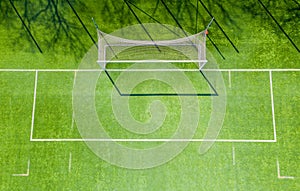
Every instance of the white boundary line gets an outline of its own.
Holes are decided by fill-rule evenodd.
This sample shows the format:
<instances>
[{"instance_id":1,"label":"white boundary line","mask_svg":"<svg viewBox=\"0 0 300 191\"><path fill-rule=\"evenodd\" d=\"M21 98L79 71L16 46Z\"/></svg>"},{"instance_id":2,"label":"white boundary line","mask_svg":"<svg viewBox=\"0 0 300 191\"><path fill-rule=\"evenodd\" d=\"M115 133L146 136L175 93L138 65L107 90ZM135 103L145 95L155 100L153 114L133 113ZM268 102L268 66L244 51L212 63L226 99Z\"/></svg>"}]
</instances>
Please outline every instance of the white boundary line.
<instances>
[{"instance_id":1,"label":"white boundary line","mask_svg":"<svg viewBox=\"0 0 300 191\"><path fill-rule=\"evenodd\" d=\"M296 177L290 176L281 176L280 173L280 169L279 160L277 159L276 163L277 161L276 165L277 163L277 175L279 176L276 176L280 179L293 179Z\"/></svg>"},{"instance_id":2,"label":"white boundary line","mask_svg":"<svg viewBox=\"0 0 300 191\"><path fill-rule=\"evenodd\" d=\"M232 164L235 165L236 164L235 159L235 148L236 147L232 146Z\"/></svg>"},{"instance_id":3,"label":"white boundary line","mask_svg":"<svg viewBox=\"0 0 300 191\"><path fill-rule=\"evenodd\" d=\"M98 138L53 138L55 139L49 138L44 139L40 138L35 138L29 141L36 142L238 142L243 143L241 142L256 143L269 143L276 142L276 140L250 140L244 139L246 140L238 139L108 139L102 138L104 139Z\"/></svg>"},{"instance_id":4,"label":"white boundary line","mask_svg":"<svg viewBox=\"0 0 300 191\"><path fill-rule=\"evenodd\" d=\"M12 176L27 176L25 177L29 176L30 172L30 159L28 159L27 168L26 174L12 174Z\"/></svg>"},{"instance_id":5,"label":"white boundary line","mask_svg":"<svg viewBox=\"0 0 300 191\"><path fill-rule=\"evenodd\" d=\"M236 72L270 72L268 71L276 72L300 72L300 69L203 69L203 71L214 71L229 72L227 71Z\"/></svg>"},{"instance_id":6,"label":"white boundary line","mask_svg":"<svg viewBox=\"0 0 300 191\"><path fill-rule=\"evenodd\" d=\"M274 140L277 141L276 128L275 116L274 101L273 90L272 75L272 71L269 71L270 83L270 89L271 99L272 115L273 130L274 136Z\"/></svg>"},{"instance_id":7,"label":"white boundary line","mask_svg":"<svg viewBox=\"0 0 300 191\"><path fill-rule=\"evenodd\" d=\"M68 168L69 174L71 172L72 162L72 154L70 151L69 156L69 161Z\"/></svg>"},{"instance_id":8,"label":"white boundary line","mask_svg":"<svg viewBox=\"0 0 300 191\"><path fill-rule=\"evenodd\" d=\"M32 116L31 127L30 136L30 140L34 139L33 138L33 134L34 122L35 113L36 99L37 84L38 80L38 70L36 70L35 75L34 91L33 103L32 112Z\"/></svg>"},{"instance_id":9,"label":"white boundary line","mask_svg":"<svg viewBox=\"0 0 300 191\"><path fill-rule=\"evenodd\" d=\"M0 69L0 72L33 72L37 71L42 72L72 72L76 71L89 72L103 71L103 69ZM295 68L293 69L202 69L202 71L214 71L227 72L229 71L234 72L270 72L268 71L277 72L300 72L300 69ZM107 69L107 71L132 71L129 69ZM181 69L182 70L191 71L197 71L200 69ZM136 69L136 71L152 71L149 69L142 69L140 70ZM181 70L179 69L175 69L174 71L179 71ZM156 69L159 70L163 70L161 69Z\"/></svg>"}]
</instances>

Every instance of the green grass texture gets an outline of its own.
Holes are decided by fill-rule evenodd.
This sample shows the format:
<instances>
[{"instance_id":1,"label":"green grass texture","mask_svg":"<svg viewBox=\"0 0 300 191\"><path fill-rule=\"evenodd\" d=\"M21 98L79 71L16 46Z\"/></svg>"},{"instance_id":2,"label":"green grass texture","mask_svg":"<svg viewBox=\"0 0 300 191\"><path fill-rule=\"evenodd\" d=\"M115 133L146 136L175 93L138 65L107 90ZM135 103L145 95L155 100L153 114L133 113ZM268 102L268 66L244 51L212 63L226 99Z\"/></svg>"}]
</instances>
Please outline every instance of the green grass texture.
<instances>
[{"instance_id":1,"label":"green grass texture","mask_svg":"<svg viewBox=\"0 0 300 191\"><path fill-rule=\"evenodd\" d=\"M297 49L300 45L299 17L299 0L287 1L255 0L245 1L223 0L219 1L205 0L201 1L191 0L174 1L163 0L173 15L172 17L160 0L128 0L130 6L142 23L161 23L181 27L191 35L203 31L211 19L207 9L216 18L210 27L206 45L207 49L216 61L221 71L226 89L227 103L224 124L216 140L229 140L216 142L204 155L199 155L199 147L203 142L190 142L182 152L167 163L153 168L138 170L128 169L112 165L95 155L83 141L56 141L62 139L82 139L73 114L72 96L76 70L82 59L98 38L96 29L91 19L93 17L103 32L110 33L121 28L139 23L123 0L50 1L16 0L12 2L41 49L42 53L37 48L9 1L0 1L0 168L0 190L117 190L279 190L300 190L299 148L300 144L300 121L298 116L300 109L300 55ZM179 96L129 97L130 112L136 121L146 122L152 117L148 107L153 101L158 100L165 104L167 114L164 122L158 130L146 135L133 133L123 128L114 116L111 95L115 89L108 77L101 73L95 87L95 106L98 117L109 136L115 139L167 139L173 135L180 120L180 100ZM206 132L211 110L211 98L199 96L200 119L193 139L202 139ZM174 89L169 85L160 81L150 80L140 84L133 89L132 93L174 93ZM198 93L212 93L211 89L199 72L185 72ZM162 142L119 142L125 146L138 149L155 147ZM109 69L127 68L130 63L108 65ZM185 63L178 63L177 67L192 69L196 67ZM113 80L117 81L120 71L109 72ZM125 87L119 86L122 93L130 93ZM31 141L31 139L52 140L54 141ZM269 13L264 8L260 2L266 7ZM222 30L232 42L227 39Z\"/></svg>"}]
</instances>

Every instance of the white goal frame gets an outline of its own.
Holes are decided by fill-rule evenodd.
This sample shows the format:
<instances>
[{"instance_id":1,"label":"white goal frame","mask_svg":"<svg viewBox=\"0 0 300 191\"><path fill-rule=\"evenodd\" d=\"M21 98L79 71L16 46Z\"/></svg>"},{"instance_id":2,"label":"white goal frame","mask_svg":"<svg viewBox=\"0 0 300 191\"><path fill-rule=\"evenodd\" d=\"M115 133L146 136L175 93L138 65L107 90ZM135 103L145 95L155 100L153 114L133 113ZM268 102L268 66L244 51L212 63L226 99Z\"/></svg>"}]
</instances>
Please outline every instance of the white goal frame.
<instances>
[{"instance_id":1,"label":"white goal frame","mask_svg":"<svg viewBox=\"0 0 300 191\"><path fill-rule=\"evenodd\" d=\"M200 32L196 34L181 38L169 40L160 40L156 41L144 40L134 40L122 38L105 33L97 29L98 35L98 58L97 62L104 71L108 63L196 63L198 67L198 70L200 70L204 67L207 62L206 57L206 30ZM179 60L174 59L170 60L166 59L165 60L159 59L142 59L124 60L116 59L116 55L121 52L129 48L136 47L141 47L141 46L145 47L149 46L153 48L154 47L162 46L163 47L168 47L181 53L189 58L184 60L178 59ZM108 55L108 48L112 51L113 55ZM170 71L170 69L166 69L166 71ZM184 46L188 47L190 48L184 48ZM195 51L191 51L192 48ZM160 71L164 71L161 68Z\"/></svg>"}]
</instances>

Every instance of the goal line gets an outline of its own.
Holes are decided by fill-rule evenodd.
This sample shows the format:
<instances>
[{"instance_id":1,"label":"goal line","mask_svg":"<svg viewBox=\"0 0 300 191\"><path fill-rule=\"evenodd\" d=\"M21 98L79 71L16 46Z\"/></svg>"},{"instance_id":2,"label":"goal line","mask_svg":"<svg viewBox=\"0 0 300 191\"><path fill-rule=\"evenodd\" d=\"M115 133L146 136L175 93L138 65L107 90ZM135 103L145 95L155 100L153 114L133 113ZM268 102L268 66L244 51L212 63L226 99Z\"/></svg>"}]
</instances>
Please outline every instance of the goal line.
<instances>
[{"instance_id":1,"label":"goal line","mask_svg":"<svg viewBox=\"0 0 300 191\"><path fill-rule=\"evenodd\" d=\"M16 69L10 68L12 69L7 68L9 69L0 69L0 72L37 72L35 71L42 72L98 72L103 71L105 70L100 68L98 69ZM211 71L230 72L277 72L300 72L300 69L292 68L288 69L202 69L202 71ZM172 71L172 68L171 70L167 69L131 69L131 71L148 71L155 70L153 71L159 70L157 71L161 70ZM178 69L180 68L173 70L175 71L199 71L199 69ZM128 71L128 69L105 69L108 71Z\"/></svg>"}]
</instances>

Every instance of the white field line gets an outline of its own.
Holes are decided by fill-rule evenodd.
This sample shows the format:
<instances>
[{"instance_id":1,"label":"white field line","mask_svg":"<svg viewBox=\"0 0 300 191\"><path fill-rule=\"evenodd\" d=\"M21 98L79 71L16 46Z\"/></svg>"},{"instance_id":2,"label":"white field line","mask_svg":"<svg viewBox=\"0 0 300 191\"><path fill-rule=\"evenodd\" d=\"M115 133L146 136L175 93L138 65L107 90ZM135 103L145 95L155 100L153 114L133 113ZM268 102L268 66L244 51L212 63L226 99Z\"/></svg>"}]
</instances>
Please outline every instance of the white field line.
<instances>
[{"instance_id":1,"label":"white field line","mask_svg":"<svg viewBox=\"0 0 300 191\"><path fill-rule=\"evenodd\" d=\"M228 76L229 80L228 78L229 82L229 88L231 88L231 71L228 71Z\"/></svg>"},{"instance_id":2,"label":"white field line","mask_svg":"<svg viewBox=\"0 0 300 191\"><path fill-rule=\"evenodd\" d=\"M276 162L277 168L277 173L279 179L280 177L280 168L278 158Z\"/></svg>"},{"instance_id":3,"label":"white field line","mask_svg":"<svg viewBox=\"0 0 300 191\"><path fill-rule=\"evenodd\" d=\"M272 75L272 71L269 71L270 83L270 90L271 98L272 114L272 120L273 126L274 140L277 141L276 128L275 116L274 101L273 90Z\"/></svg>"},{"instance_id":4,"label":"white field line","mask_svg":"<svg viewBox=\"0 0 300 191\"><path fill-rule=\"evenodd\" d=\"M296 177L290 176L281 176L277 178L281 179L294 179Z\"/></svg>"},{"instance_id":5,"label":"white field line","mask_svg":"<svg viewBox=\"0 0 300 191\"><path fill-rule=\"evenodd\" d=\"M292 179L296 178L292 176L281 176L280 173L280 168L279 161L277 158L277 174L279 179Z\"/></svg>"},{"instance_id":6,"label":"white field line","mask_svg":"<svg viewBox=\"0 0 300 191\"><path fill-rule=\"evenodd\" d=\"M38 71L36 71L35 76L34 92L33 102L32 113L31 129L30 134L30 140L34 139L33 138L34 121L35 112L36 100L36 98L37 85L38 79Z\"/></svg>"},{"instance_id":7,"label":"white field line","mask_svg":"<svg viewBox=\"0 0 300 191\"><path fill-rule=\"evenodd\" d=\"M103 60L98 60L97 63L192 63L207 62L207 60L105 60L101 61Z\"/></svg>"},{"instance_id":8,"label":"white field line","mask_svg":"<svg viewBox=\"0 0 300 191\"><path fill-rule=\"evenodd\" d=\"M182 69L179 68L175 69L106 69L106 71L111 72L198 72L201 70L199 69Z\"/></svg>"},{"instance_id":9,"label":"white field line","mask_svg":"<svg viewBox=\"0 0 300 191\"><path fill-rule=\"evenodd\" d=\"M235 159L235 148L236 147L232 146L232 162L234 166L236 164Z\"/></svg>"},{"instance_id":10,"label":"white field line","mask_svg":"<svg viewBox=\"0 0 300 191\"><path fill-rule=\"evenodd\" d=\"M78 71L74 71L73 87L74 90L76 80L77 72ZM72 111L72 118L71 129L73 129L74 125L74 115L75 117L74 111ZM72 107L73 105L73 93L72 95ZM71 109L73 110L73 108Z\"/></svg>"},{"instance_id":11,"label":"white field line","mask_svg":"<svg viewBox=\"0 0 300 191\"><path fill-rule=\"evenodd\" d=\"M28 159L27 168L26 174L12 174L12 176L29 176L30 172L30 159Z\"/></svg>"},{"instance_id":12,"label":"white field line","mask_svg":"<svg viewBox=\"0 0 300 191\"><path fill-rule=\"evenodd\" d=\"M294 69L204 69L201 71L215 71L226 72L230 71L233 72L270 72L268 71L277 72L300 72L300 69L296 69L296 68Z\"/></svg>"},{"instance_id":13,"label":"white field line","mask_svg":"<svg viewBox=\"0 0 300 191\"><path fill-rule=\"evenodd\" d=\"M86 72L90 72L103 71L103 69L0 69L0 72L36 72L34 71L43 72L73 72L77 71ZM212 71L229 72L227 71L236 72L271 72L269 71L276 72L300 72L300 69L296 68L292 68L294 69L202 69L202 71ZM168 69L136 69L132 70L128 69L107 69L107 71L153 71L158 70L156 71L163 70L168 71ZM197 71L200 69L172 69L175 71L181 71L179 70L186 71Z\"/></svg>"},{"instance_id":14,"label":"white field line","mask_svg":"<svg viewBox=\"0 0 300 191\"><path fill-rule=\"evenodd\" d=\"M87 139L81 138L53 138L55 139L49 138L44 139L40 138L35 138L29 141L36 142L239 142L258 143L264 143L277 142L274 140L251 140L231 139L108 139L102 138L104 139L98 138L100 139L94 138L85 138Z\"/></svg>"},{"instance_id":15,"label":"white field line","mask_svg":"<svg viewBox=\"0 0 300 191\"><path fill-rule=\"evenodd\" d=\"M69 174L71 172L72 162L72 153L70 151L69 158L69 163L68 168Z\"/></svg>"}]
</instances>

